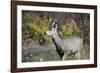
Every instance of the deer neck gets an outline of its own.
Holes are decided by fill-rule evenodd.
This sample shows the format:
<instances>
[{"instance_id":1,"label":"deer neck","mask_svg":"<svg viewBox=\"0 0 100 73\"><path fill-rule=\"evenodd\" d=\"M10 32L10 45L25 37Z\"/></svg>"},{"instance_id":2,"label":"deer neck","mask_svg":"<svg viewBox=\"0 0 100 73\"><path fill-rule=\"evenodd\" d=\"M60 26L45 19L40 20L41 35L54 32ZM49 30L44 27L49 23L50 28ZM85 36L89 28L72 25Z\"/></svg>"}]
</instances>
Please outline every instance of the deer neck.
<instances>
[{"instance_id":1,"label":"deer neck","mask_svg":"<svg viewBox=\"0 0 100 73\"><path fill-rule=\"evenodd\" d=\"M62 40L61 39L58 34L59 33L55 34L52 38L53 42L54 43L56 47L56 51L57 51L61 59L64 53L61 47Z\"/></svg>"},{"instance_id":2,"label":"deer neck","mask_svg":"<svg viewBox=\"0 0 100 73\"><path fill-rule=\"evenodd\" d=\"M61 44L62 40L59 35L58 33L54 33L56 34L52 37L57 44L61 45L60 42Z\"/></svg>"}]
</instances>

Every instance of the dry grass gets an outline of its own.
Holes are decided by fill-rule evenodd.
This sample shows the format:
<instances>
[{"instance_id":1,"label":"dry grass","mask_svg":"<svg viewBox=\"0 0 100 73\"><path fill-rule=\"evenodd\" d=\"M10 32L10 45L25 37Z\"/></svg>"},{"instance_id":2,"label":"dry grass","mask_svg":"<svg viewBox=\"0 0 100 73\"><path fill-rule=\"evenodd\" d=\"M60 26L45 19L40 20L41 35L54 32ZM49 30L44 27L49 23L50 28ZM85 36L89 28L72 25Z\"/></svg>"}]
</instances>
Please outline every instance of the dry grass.
<instances>
[{"instance_id":1,"label":"dry grass","mask_svg":"<svg viewBox=\"0 0 100 73\"><path fill-rule=\"evenodd\" d=\"M58 54L55 50L51 50L47 52L40 52L30 53L24 57L23 56L23 61L21 62L40 62L41 60L44 61L59 61L60 59L59 55ZM81 52L81 60L85 60L90 58L89 53L90 55L89 48L87 45L85 45ZM77 58L76 59L75 55L70 55L65 59L68 60L76 60Z\"/></svg>"}]
</instances>

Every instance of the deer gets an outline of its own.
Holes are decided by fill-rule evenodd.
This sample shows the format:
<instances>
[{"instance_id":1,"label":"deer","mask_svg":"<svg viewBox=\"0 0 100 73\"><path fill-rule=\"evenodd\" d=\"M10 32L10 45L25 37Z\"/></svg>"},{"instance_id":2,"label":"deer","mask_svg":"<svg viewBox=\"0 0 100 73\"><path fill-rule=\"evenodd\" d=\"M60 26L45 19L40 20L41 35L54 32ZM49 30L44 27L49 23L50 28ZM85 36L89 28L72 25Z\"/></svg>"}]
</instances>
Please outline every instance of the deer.
<instances>
[{"instance_id":1,"label":"deer","mask_svg":"<svg viewBox=\"0 0 100 73\"><path fill-rule=\"evenodd\" d=\"M60 36L59 36L57 28L58 28L58 23L60 23L56 20L54 20L51 22L51 26L47 31L46 29L45 35L47 35L51 37L53 42L56 47L56 50L59 55L61 60L63 61L67 59L66 58L71 54L75 54L74 55L77 59L78 60L82 59L81 58L81 51L83 46L83 42L82 38L81 38L78 36L73 36L69 38L63 39L62 40Z\"/></svg>"}]
</instances>

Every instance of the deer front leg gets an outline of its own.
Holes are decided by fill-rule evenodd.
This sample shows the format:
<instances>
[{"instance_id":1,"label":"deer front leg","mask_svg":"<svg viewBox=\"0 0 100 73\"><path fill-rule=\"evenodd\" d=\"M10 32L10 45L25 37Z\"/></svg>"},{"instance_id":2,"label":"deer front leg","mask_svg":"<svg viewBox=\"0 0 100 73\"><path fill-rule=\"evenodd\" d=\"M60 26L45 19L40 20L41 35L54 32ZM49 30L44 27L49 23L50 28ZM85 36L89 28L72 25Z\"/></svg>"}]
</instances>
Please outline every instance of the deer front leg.
<instances>
[{"instance_id":1,"label":"deer front leg","mask_svg":"<svg viewBox=\"0 0 100 73\"><path fill-rule=\"evenodd\" d=\"M80 50L78 51L77 51L75 55L78 60L82 59L81 58Z\"/></svg>"},{"instance_id":2,"label":"deer front leg","mask_svg":"<svg viewBox=\"0 0 100 73\"><path fill-rule=\"evenodd\" d=\"M65 52L62 58L62 61L66 60L67 56L68 56L68 52Z\"/></svg>"}]
</instances>

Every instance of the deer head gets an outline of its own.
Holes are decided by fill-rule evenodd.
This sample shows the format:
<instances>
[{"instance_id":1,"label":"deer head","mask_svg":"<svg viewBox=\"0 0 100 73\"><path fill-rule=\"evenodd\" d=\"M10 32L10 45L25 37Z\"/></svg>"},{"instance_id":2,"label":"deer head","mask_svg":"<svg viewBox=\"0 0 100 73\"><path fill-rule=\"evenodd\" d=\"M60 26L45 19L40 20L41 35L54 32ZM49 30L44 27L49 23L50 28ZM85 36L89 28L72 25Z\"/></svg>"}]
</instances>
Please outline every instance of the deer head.
<instances>
[{"instance_id":1,"label":"deer head","mask_svg":"<svg viewBox=\"0 0 100 73\"><path fill-rule=\"evenodd\" d=\"M53 37L57 32L57 30L58 20L55 19L55 20L50 19L50 23L51 23L48 30L45 32L46 35L51 36Z\"/></svg>"}]
</instances>

